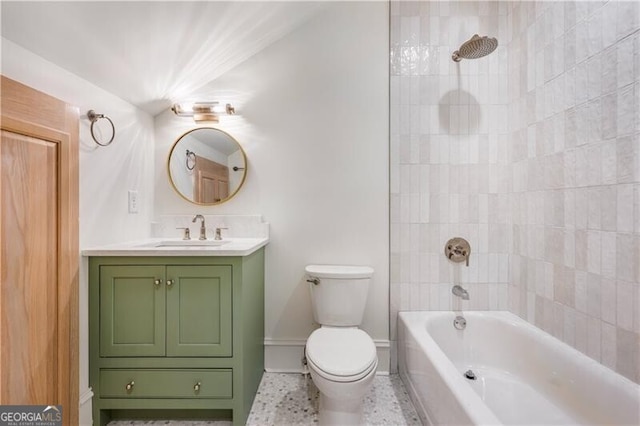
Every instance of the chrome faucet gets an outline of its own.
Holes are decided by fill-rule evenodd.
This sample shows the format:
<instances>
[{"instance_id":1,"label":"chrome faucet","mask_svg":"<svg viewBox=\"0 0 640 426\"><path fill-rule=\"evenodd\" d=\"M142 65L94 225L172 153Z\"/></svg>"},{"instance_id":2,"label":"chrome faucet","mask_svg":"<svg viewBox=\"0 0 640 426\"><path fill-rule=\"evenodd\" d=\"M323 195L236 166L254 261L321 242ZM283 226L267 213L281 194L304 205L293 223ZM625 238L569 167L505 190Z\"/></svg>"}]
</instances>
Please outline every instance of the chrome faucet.
<instances>
[{"instance_id":1,"label":"chrome faucet","mask_svg":"<svg viewBox=\"0 0 640 426\"><path fill-rule=\"evenodd\" d=\"M460 297L464 300L469 300L469 296L468 291L459 285L455 285L452 289L452 293L456 296Z\"/></svg>"},{"instance_id":2,"label":"chrome faucet","mask_svg":"<svg viewBox=\"0 0 640 426\"><path fill-rule=\"evenodd\" d=\"M194 223L199 219L201 220L200 233L199 240L205 240L207 239L206 234L205 219L203 215L198 214L193 218L192 222Z\"/></svg>"}]
</instances>

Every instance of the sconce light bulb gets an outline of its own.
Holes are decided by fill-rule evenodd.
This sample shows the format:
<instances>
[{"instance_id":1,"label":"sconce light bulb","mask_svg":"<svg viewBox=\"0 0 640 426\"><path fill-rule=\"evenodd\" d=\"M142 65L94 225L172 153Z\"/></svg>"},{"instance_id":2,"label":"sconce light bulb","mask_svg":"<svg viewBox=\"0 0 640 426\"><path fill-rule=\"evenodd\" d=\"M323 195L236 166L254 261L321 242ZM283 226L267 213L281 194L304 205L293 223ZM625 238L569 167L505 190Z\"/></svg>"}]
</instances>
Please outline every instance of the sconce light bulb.
<instances>
[{"instance_id":1,"label":"sconce light bulb","mask_svg":"<svg viewBox=\"0 0 640 426\"><path fill-rule=\"evenodd\" d=\"M180 116L193 117L195 122L219 122L219 115L227 114L231 115L235 114L235 109L230 103L223 104L216 102L197 102L193 103L177 103L172 106L171 109L176 115Z\"/></svg>"}]
</instances>

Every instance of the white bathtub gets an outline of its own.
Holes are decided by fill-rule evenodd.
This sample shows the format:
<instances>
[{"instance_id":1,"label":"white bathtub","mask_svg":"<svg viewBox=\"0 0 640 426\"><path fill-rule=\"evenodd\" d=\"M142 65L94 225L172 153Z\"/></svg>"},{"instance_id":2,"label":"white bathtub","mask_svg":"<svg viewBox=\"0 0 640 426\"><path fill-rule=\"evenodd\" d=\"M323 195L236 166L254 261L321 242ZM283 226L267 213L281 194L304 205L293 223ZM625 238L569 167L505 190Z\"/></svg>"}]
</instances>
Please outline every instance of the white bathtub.
<instances>
[{"instance_id":1,"label":"white bathtub","mask_svg":"<svg viewBox=\"0 0 640 426\"><path fill-rule=\"evenodd\" d=\"M467 325L464 330L455 330L453 322L457 312L400 312L398 324L398 357L400 374L424 423L436 425L491 424L522 425L598 424L640 425L640 386L621 376L546 333L508 312L463 312ZM467 379L463 374L470 369L478 376L476 381Z\"/></svg>"}]
</instances>

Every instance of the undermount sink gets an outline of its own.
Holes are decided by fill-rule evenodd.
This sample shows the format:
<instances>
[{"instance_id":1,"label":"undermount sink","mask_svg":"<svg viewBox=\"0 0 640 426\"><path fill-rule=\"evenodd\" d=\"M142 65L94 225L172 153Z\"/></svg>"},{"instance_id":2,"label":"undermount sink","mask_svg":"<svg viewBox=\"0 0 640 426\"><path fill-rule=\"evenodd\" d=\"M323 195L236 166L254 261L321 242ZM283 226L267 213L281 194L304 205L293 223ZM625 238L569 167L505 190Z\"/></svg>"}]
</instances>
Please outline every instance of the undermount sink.
<instances>
[{"instance_id":1,"label":"undermount sink","mask_svg":"<svg viewBox=\"0 0 640 426\"><path fill-rule=\"evenodd\" d=\"M230 242L229 240L195 240L163 240L156 244L156 247L177 246L183 247L212 246L218 246L226 244Z\"/></svg>"}]
</instances>

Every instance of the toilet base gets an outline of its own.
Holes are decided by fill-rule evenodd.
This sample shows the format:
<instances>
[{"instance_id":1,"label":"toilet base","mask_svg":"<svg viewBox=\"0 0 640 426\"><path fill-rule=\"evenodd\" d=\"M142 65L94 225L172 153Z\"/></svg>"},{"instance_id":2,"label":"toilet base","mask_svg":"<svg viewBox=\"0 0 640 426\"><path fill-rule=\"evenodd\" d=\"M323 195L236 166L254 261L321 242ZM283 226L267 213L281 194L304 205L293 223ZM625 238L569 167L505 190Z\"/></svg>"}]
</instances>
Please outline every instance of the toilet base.
<instances>
[{"instance_id":1,"label":"toilet base","mask_svg":"<svg viewBox=\"0 0 640 426\"><path fill-rule=\"evenodd\" d=\"M351 426L364 425L364 404L362 398L354 399L334 399L326 397L324 394L320 393L319 402L319 407L318 420L320 426L326 426L347 425Z\"/></svg>"}]
</instances>

